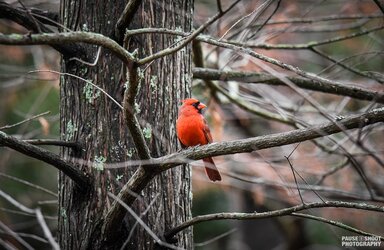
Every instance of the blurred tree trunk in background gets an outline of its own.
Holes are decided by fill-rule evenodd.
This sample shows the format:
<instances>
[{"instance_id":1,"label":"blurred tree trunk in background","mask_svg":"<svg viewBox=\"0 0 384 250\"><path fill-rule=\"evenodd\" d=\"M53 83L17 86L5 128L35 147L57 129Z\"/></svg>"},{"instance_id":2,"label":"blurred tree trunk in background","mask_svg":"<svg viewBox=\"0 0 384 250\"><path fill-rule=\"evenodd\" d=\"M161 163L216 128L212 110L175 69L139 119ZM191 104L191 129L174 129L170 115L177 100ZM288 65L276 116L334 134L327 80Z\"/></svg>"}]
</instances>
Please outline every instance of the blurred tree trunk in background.
<instances>
[{"instance_id":1,"label":"blurred tree trunk in background","mask_svg":"<svg viewBox=\"0 0 384 250\"><path fill-rule=\"evenodd\" d=\"M62 154L65 159L72 160L85 172L94 178L94 185L88 193L80 192L66 176L59 174L59 243L62 249L100 249L103 239L99 239L100 220L106 213L113 200L108 197L108 191L116 195L137 167L107 169L108 163L117 163L137 159L135 149L122 115L122 110L102 93L90 84L75 78L66 76L61 78L60 102L61 120L61 137L65 140L76 140L82 143L83 149L78 151L63 149ZM142 68L143 76L138 94L136 110L153 157L177 151L177 140L174 127L179 100L188 96L191 82L191 51L189 46L179 52L155 61L147 68ZM142 219L157 235L191 217L191 195L190 168L175 168L154 178L148 187L139 196L134 205L135 212L140 216L147 209ZM125 0L111 1L105 0L99 1L61 0L61 15L64 26L70 29L97 32L110 37L115 24L126 4ZM103 89L119 102L123 100L124 86L127 80L126 72L121 63L106 50L102 50L98 63L93 67L68 59L63 60L62 71L79 76L90 81ZM144 0L135 15L131 26L140 27L166 27L172 29L190 30L192 26L193 1L166 1L162 4ZM121 233L112 244L111 249L121 249L129 234L133 233L127 245L129 249L152 249L154 241L140 225L133 226L136 221L127 213L126 220L121 222ZM173 38L159 35L143 35L125 43L128 48L138 48L139 55L149 54L167 47L174 43ZM178 236L178 246L189 249L192 247L192 230L187 230ZM92 62L97 55L97 46L87 46L87 56ZM86 163L79 162L80 158Z\"/></svg>"}]
</instances>

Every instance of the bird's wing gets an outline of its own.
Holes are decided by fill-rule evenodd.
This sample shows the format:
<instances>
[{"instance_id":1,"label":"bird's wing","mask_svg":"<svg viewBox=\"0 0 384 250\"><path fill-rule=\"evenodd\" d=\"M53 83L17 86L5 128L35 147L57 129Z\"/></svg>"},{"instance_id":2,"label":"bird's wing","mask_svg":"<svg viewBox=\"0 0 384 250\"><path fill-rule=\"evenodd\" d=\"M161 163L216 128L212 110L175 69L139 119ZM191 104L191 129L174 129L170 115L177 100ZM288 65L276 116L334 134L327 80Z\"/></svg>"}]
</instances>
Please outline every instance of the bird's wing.
<instances>
[{"instance_id":1,"label":"bird's wing","mask_svg":"<svg viewBox=\"0 0 384 250\"><path fill-rule=\"evenodd\" d=\"M207 123L205 119L203 119L204 123L203 131L206 139L207 141L207 143L212 143L213 140L211 134L210 130Z\"/></svg>"}]
</instances>

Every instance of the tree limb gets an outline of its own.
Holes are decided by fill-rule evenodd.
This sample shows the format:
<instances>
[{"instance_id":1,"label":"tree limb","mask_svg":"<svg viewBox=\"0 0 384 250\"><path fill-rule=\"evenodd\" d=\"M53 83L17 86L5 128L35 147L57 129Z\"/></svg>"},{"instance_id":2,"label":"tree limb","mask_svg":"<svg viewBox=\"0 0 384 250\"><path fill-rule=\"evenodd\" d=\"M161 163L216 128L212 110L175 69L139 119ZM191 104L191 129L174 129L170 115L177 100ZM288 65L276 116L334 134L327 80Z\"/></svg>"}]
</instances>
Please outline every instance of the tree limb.
<instances>
[{"instance_id":1,"label":"tree limb","mask_svg":"<svg viewBox=\"0 0 384 250\"><path fill-rule=\"evenodd\" d=\"M124 93L123 105L124 119L128 127L139 156L141 160L146 160L151 158L150 154L150 150L146 144L144 136L139 123L136 116L135 111L135 107L136 97L138 90L140 80L139 77L139 69L137 64L131 63L128 68L129 70L129 79L127 87Z\"/></svg>"},{"instance_id":2,"label":"tree limb","mask_svg":"<svg viewBox=\"0 0 384 250\"><path fill-rule=\"evenodd\" d=\"M161 172L186 162L186 159L191 160L199 160L208 157L256 151L258 150L291 144L314 139L343 131L342 128L349 129L361 128L368 125L380 122L384 122L384 107L382 107L360 115L354 115L336 122L330 122L323 124L306 128L293 130L291 131L238 140L217 143L213 143L206 145L189 148L185 150L158 158L154 158L147 163L155 171Z\"/></svg>"},{"instance_id":3,"label":"tree limb","mask_svg":"<svg viewBox=\"0 0 384 250\"><path fill-rule=\"evenodd\" d=\"M32 116L21 121L14 124L8 125L7 125L0 127L0 131L1 130L12 128L16 126L18 126L24 123L28 122L32 120L48 114L50 113L50 111L46 111L46 112L41 113L37 115Z\"/></svg>"},{"instance_id":4,"label":"tree limb","mask_svg":"<svg viewBox=\"0 0 384 250\"><path fill-rule=\"evenodd\" d=\"M336 122L332 122L307 128L299 129L292 131L238 140L211 144L189 148L185 150L158 158L154 158L141 162L141 165L119 193L117 198L129 206L135 201L136 197L132 193L139 193L147 186L149 182L156 174L177 166L191 160L197 160L212 156L216 156L256 151L262 149L286 145L317 138L336 133L341 132L343 128L348 129L361 128L365 126L379 122L384 122L384 108L380 108L371 111L364 114L351 116L340 121ZM104 222L104 233L108 234L109 230L117 226L120 220L125 214L124 208L116 202L114 203L106 216Z\"/></svg>"},{"instance_id":5,"label":"tree limb","mask_svg":"<svg viewBox=\"0 0 384 250\"><path fill-rule=\"evenodd\" d=\"M179 232L193 225L208 221L219 220L246 220L268 218L290 215L294 214L296 212L306 210L313 208L322 208L326 207L343 208L361 209L362 210L379 212L384 213L384 207L362 203L357 203L338 201L328 201L324 202L317 202L302 204L287 208L271 211L259 213L220 213L197 216L192 219L187 221L172 229L164 234L165 239L170 239Z\"/></svg>"},{"instance_id":6,"label":"tree limb","mask_svg":"<svg viewBox=\"0 0 384 250\"><path fill-rule=\"evenodd\" d=\"M213 45L232 50L237 53L242 53L248 55L252 57L277 66L283 69L291 71L309 80L299 84L303 85L307 85L308 81L313 83L309 85L312 86L313 90L322 91L325 85L336 87L336 90L331 90L332 87L328 88L329 93L335 92L335 94L341 93L345 93L345 88L344 84L321 77L304 71L294 66L266 56L258 53L254 51L249 48L244 44L235 45L227 41L221 40L220 41L214 38L205 35L201 35L196 37L197 40L203 42ZM160 33L177 35L182 36L187 36L187 33L163 28L142 28L144 29L132 30L126 33L132 35L142 34L149 33ZM355 91L361 93L365 92L363 97L375 101L377 99L384 100L384 94L374 93L367 93L364 89L356 88L349 88L348 92L352 97L357 98L357 94L351 94ZM332 42L338 41L342 38L338 37L333 39ZM381 27L373 29L375 30L384 28L382 25ZM264 79L264 81L275 81L268 79ZM290 86L287 82L283 82L287 85ZM375 77L376 81L379 78ZM315 87L321 84L318 88ZM355 33L353 37L357 36ZM373 78L372 76L369 78Z\"/></svg>"},{"instance_id":7,"label":"tree limb","mask_svg":"<svg viewBox=\"0 0 384 250\"><path fill-rule=\"evenodd\" d=\"M83 190L87 190L90 186L91 181L89 177L70 163L63 160L62 158L51 152L46 150L30 144L17 139L1 131L0 132L0 145L3 145L13 149L23 154L31 157L45 162L53 166L64 173L70 178Z\"/></svg>"},{"instance_id":8,"label":"tree limb","mask_svg":"<svg viewBox=\"0 0 384 250\"><path fill-rule=\"evenodd\" d=\"M308 214L298 213L292 213L291 215L298 217L314 220L329 224L346 230L362 235L377 237L379 237L381 241L384 241L384 237L369 233L355 228L345 224L337 221L331 220L316 216Z\"/></svg>"},{"instance_id":9,"label":"tree limb","mask_svg":"<svg viewBox=\"0 0 384 250\"><path fill-rule=\"evenodd\" d=\"M287 78L299 87L305 89L327 93L344 96L348 96L356 99L384 103L384 94L358 87L342 84L335 82L324 82L318 79L314 80L308 79L301 77L288 76ZM286 85L281 79L270 74L249 72L233 71L227 71L204 68L193 68L193 77L197 79L210 80L231 81L235 81L249 83L263 83L273 85Z\"/></svg>"},{"instance_id":10,"label":"tree limb","mask_svg":"<svg viewBox=\"0 0 384 250\"><path fill-rule=\"evenodd\" d=\"M129 0L124 9L116 24L114 33L115 39L119 44L122 44L123 42L125 31L128 27L129 25L132 21L134 15L137 11L142 1L138 0Z\"/></svg>"},{"instance_id":11,"label":"tree limb","mask_svg":"<svg viewBox=\"0 0 384 250\"><path fill-rule=\"evenodd\" d=\"M154 60L174 53L178 51L184 47L197 37L200 34L210 25L213 23L232 9L240 0L238 0L233 3L224 11L220 11L214 16L210 18L207 22L202 25L196 30L189 35L185 37L185 40L184 40L178 44L178 45L171 48L167 48L156 53L141 59L138 62L138 64L142 65L150 62Z\"/></svg>"},{"instance_id":12,"label":"tree limb","mask_svg":"<svg viewBox=\"0 0 384 250\"><path fill-rule=\"evenodd\" d=\"M42 44L53 45L69 43L69 44L73 43L80 42L98 45L102 46L110 50L120 59L125 63L128 63L132 61L136 61L135 57L130 53L113 40L103 35L98 33L88 32L82 32L78 31L78 32L47 33L39 34L24 35L18 34L14 34L6 35L0 34L0 44L9 45L33 45ZM72 57L77 56L78 58L78 55L72 55Z\"/></svg>"},{"instance_id":13,"label":"tree limb","mask_svg":"<svg viewBox=\"0 0 384 250\"><path fill-rule=\"evenodd\" d=\"M307 49L319 46L337 42L357 37L365 35L374 32L384 29L384 26L378 26L373 28L357 32L351 34L338 36L328 39L320 41L310 42L302 44L280 44L258 43L247 43L229 40L224 40L222 41L227 43L248 48L268 49L281 49L296 50Z\"/></svg>"},{"instance_id":14,"label":"tree limb","mask_svg":"<svg viewBox=\"0 0 384 250\"><path fill-rule=\"evenodd\" d=\"M79 150L81 149L81 145L78 143L74 141L66 141L54 139L27 139L22 141L34 145L50 145L55 146L68 147L73 148Z\"/></svg>"},{"instance_id":15,"label":"tree limb","mask_svg":"<svg viewBox=\"0 0 384 250\"><path fill-rule=\"evenodd\" d=\"M9 4L5 2L0 0L0 18L8 19L17 23L29 30L36 32L40 31L46 33L53 33L53 31L44 25L40 23L36 23L36 20L27 15L25 10L20 8L14 8ZM68 44L57 43L53 44L49 44L56 50L60 53L65 57L71 57L75 56L79 57L79 55L85 56L85 52L83 47L77 44ZM47 13L43 11L35 9L31 10L32 14L42 15ZM54 16L50 15L48 16L54 18ZM43 19L38 17L37 17L37 19Z\"/></svg>"}]
</instances>

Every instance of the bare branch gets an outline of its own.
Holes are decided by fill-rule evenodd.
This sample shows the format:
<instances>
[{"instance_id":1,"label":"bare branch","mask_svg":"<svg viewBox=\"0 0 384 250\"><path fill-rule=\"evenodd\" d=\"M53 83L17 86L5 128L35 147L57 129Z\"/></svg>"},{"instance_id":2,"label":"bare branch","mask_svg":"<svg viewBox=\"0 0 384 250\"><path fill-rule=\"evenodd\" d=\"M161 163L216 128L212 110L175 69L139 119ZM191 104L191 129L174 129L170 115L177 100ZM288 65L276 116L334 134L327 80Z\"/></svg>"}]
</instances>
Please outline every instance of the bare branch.
<instances>
[{"instance_id":1,"label":"bare branch","mask_svg":"<svg viewBox=\"0 0 384 250\"><path fill-rule=\"evenodd\" d=\"M172 48L167 48L161 51L147 57L143 58L138 61L138 64L142 65L150 62L154 60L174 53L178 51L184 47L192 41L210 25L224 15L234 7L240 0L237 0L232 4L224 11L219 11L216 15L212 17L205 23L199 27L199 28L189 35L181 42L176 46Z\"/></svg>"},{"instance_id":2,"label":"bare branch","mask_svg":"<svg viewBox=\"0 0 384 250\"><path fill-rule=\"evenodd\" d=\"M145 230L155 241L155 242L161 246L163 246L172 249L180 250L181 248L175 246L161 240L145 223L129 206L120 200L116 196L111 193L108 193L108 195L114 199L116 201L120 203L133 217Z\"/></svg>"},{"instance_id":3,"label":"bare branch","mask_svg":"<svg viewBox=\"0 0 384 250\"><path fill-rule=\"evenodd\" d=\"M343 131L342 126L346 129L351 129L360 128L372 124L380 122L384 122L384 107L382 108L376 109L364 114L351 116L335 123L336 122L331 122L306 128L293 130L292 131L256 137L219 143L212 143L207 145L189 148L178 153L175 153L158 158L154 158L149 164L154 171L163 171L181 164L186 160L179 159L199 160L207 157L239 153L250 152L268 148L291 144L314 139Z\"/></svg>"},{"instance_id":4,"label":"bare branch","mask_svg":"<svg viewBox=\"0 0 384 250\"><path fill-rule=\"evenodd\" d=\"M384 26L378 26L373 28L353 33L348 35L344 35L335 37L321 41L310 42L305 44L279 44L257 43L247 43L228 40L221 40L224 42L235 45L243 47L263 49L286 49L290 50L307 49L319 46L337 42L357 37L365 35L374 32L384 29Z\"/></svg>"},{"instance_id":5,"label":"bare branch","mask_svg":"<svg viewBox=\"0 0 384 250\"><path fill-rule=\"evenodd\" d=\"M22 7L25 11L26 14L32 21L34 25L34 27L33 28L37 30L38 33L41 33L42 32L40 28L40 26L37 22L37 20L33 17L31 13L26 7L21 0L18 0L18 2Z\"/></svg>"},{"instance_id":6,"label":"bare branch","mask_svg":"<svg viewBox=\"0 0 384 250\"><path fill-rule=\"evenodd\" d=\"M295 24L300 23L298 24L306 23L308 24L320 22L332 22L336 20L344 20L365 19L374 19L383 18L384 16L383 14L373 14L369 15L332 15L315 17L305 18L291 18L279 20L273 20L269 21L266 25L287 24ZM261 23L257 23L253 25L255 26L262 25Z\"/></svg>"},{"instance_id":7,"label":"bare branch","mask_svg":"<svg viewBox=\"0 0 384 250\"><path fill-rule=\"evenodd\" d=\"M155 171L146 171L141 165L131 177L128 182L124 185L118 194L116 199L126 204L129 206L137 199L137 195L135 195L145 188L156 174ZM113 237L122 219L125 216L126 212L125 208L116 200L112 204L112 205L104 219L102 233L107 240Z\"/></svg>"},{"instance_id":8,"label":"bare branch","mask_svg":"<svg viewBox=\"0 0 384 250\"><path fill-rule=\"evenodd\" d=\"M134 234L134 232L136 228L139 224L139 223L137 220L131 228L130 227L130 232L126 240L121 248L121 249L125 249L131 238ZM148 213L148 211L152 208L153 204L157 201L157 197L158 198L160 194L159 193L151 200L150 204L148 204L147 208L140 214L140 218L141 218Z\"/></svg>"},{"instance_id":9,"label":"bare branch","mask_svg":"<svg viewBox=\"0 0 384 250\"><path fill-rule=\"evenodd\" d=\"M77 61L86 65L89 66L93 67L98 63L99 57L101 53L102 46L99 46L94 62L90 63L91 62L87 62L79 58L75 57L69 58L68 61L72 61L73 60Z\"/></svg>"},{"instance_id":10,"label":"bare branch","mask_svg":"<svg viewBox=\"0 0 384 250\"><path fill-rule=\"evenodd\" d=\"M130 179L118 194L118 199L130 206L135 201L136 197L131 193L139 193L147 186L149 182L156 174L184 163L188 160L197 160L212 156L249 152L255 151L268 148L286 145L317 138L343 131L341 127L348 129L360 128L372 124L380 122L384 122L384 108L380 108L361 115L357 115L346 118L336 123L332 122L308 128L299 129L287 132L233 141L217 143L194 147L175 153L158 158L152 158L147 161L141 162L141 165ZM114 202L107 214L104 221L104 233L108 235L109 229L116 228L117 223L121 220L125 213L123 209L118 203Z\"/></svg>"},{"instance_id":11,"label":"bare branch","mask_svg":"<svg viewBox=\"0 0 384 250\"><path fill-rule=\"evenodd\" d=\"M318 79L316 80L308 79L300 77L287 76L287 78L300 88L343 96L347 96L361 100L372 101L380 103L384 103L384 93L380 93L359 87L353 86L348 86L348 85L330 81L325 82ZM263 83L273 85L285 85L285 83L281 81L281 79L270 74L262 73L245 72L237 71L230 71L201 68L193 68L193 77L197 79L210 80L231 81L235 81L249 83Z\"/></svg>"},{"instance_id":12,"label":"bare branch","mask_svg":"<svg viewBox=\"0 0 384 250\"><path fill-rule=\"evenodd\" d=\"M34 214L35 212L34 210L27 207L22 204L6 193L1 190L0 191L0 196L2 197L14 206L20 210L26 213L30 214Z\"/></svg>"},{"instance_id":13,"label":"bare branch","mask_svg":"<svg viewBox=\"0 0 384 250\"><path fill-rule=\"evenodd\" d=\"M289 164L292 174L293 175L296 187L297 190L301 201L303 205L304 204L305 204L304 200L301 193L297 180L295 172L296 172L293 167L293 165L292 165L290 160L289 159L289 155L287 158L287 156L285 157ZM297 147L296 145L296 147L295 150Z\"/></svg>"},{"instance_id":14,"label":"bare branch","mask_svg":"<svg viewBox=\"0 0 384 250\"><path fill-rule=\"evenodd\" d=\"M377 77L373 74L372 74L358 70L358 69L351 67L333 58L320 50L314 47L313 47L309 49L318 55L329 60L335 64L358 75L373 79L381 83L384 83L383 79L380 79L380 77Z\"/></svg>"},{"instance_id":15,"label":"bare branch","mask_svg":"<svg viewBox=\"0 0 384 250\"><path fill-rule=\"evenodd\" d=\"M202 247L212 243L213 242L218 241L218 240L227 236L237 231L237 229L235 228L233 229L232 229L211 239L208 240L200 243L194 243L194 247Z\"/></svg>"},{"instance_id":16,"label":"bare branch","mask_svg":"<svg viewBox=\"0 0 384 250\"><path fill-rule=\"evenodd\" d=\"M55 74L62 76L68 76L73 77L87 83L87 84L91 84L91 85L99 90L118 106L121 110L123 110L123 106L121 106L119 102L118 102L109 94L103 89L98 86L91 81L88 80L76 75L69 73L65 73L53 70L32 70L34 71L29 71L28 74L42 72L47 72Z\"/></svg>"},{"instance_id":17,"label":"bare branch","mask_svg":"<svg viewBox=\"0 0 384 250\"><path fill-rule=\"evenodd\" d=\"M28 139L26 140L22 140L25 142L34 145L51 145L55 146L68 147L76 149L81 149L81 147L78 142L72 141L65 141L54 139Z\"/></svg>"},{"instance_id":18,"label":"bare branch","mask_svg":"<svg viewBox=\"0 0 384 250\"><path fill-rule=\"evenodd\" d=\"M16 240L23 246L27 249L30 250L34 250L34 248L25 241L16 233L11 229L4 224L4 223L0 221L0 228L1 228L7 233L10 235Z\"/></svg>"},{"instance_id":19,"label":"bare branch","mask_svg":"<svg viewBox=\"0 0 384 250\"><path fill-rule=\"evenodd\" d=\"M53 166L64 173L76 183L81 189L86 190L90 187L90 179L85 174L70 163L63 160L62 158L51 152L33 145L27 143L17 139L5 133L0 131L0 144L6 146L26 155L45 162Z\"/></svg>"},{"instance_id":20,"label":"bare branch","mask_svg":"<svg viewBox=\"0 0 384 250\"><path fill-rule=\"evenodd\" d=\"M325 186L321 186L317 184L304 184L306 185L300 184L296 185L295 183L283 183L271 181L256 177L249 177L249 175L241 175L233 173L223 173L227 176L240 181L252 184L262 185L271 188L280 188L297 189L305 191L314 191L324 193L327 197L347 199L347 200L370 201L372 201L371 197L363 193L362 194L349 192L343 190ZM384 201L384 199L381 200Z\"/></svg>"},{"instance_id":21,"label":"bare branch","mask_svg":"<svg viewBox=\"0 0 384 250\"><path fill-rule=\"evenodd\" d=\"M116 41L120 44L122 44L124 37L125 31L129 26L133 19L134 15L137 11L142 1L136 0L129 0L124 9L116 24L115 31L115 35Z\"/></svg>"},{"instance_id":22,"label":"bare branch","mask_svg":"<svg viewBox=\"0 0 384 250\"><path fill-rule=\"evenodd\" d=\"M16 34L6 35L0 34L0 44L9 45L33 45L42 44L53 45L69 43L76 43L80 42L102 46L110 50L120 59L125 63L128 63L136 60L134 56L126 50L113 40L103 35L98 33L86 32L64 32L62 33L48 33L38 34L24 35ZM79 56L75 54L70 56L72 57Z\"/></svg>"},{"instance_id":23,"label":"bare branch","mask_svg":"<svg viewBox=\"0 0 384 250\"><path fill-rule=\"evenodd\" d=\"M36 8L29 8L29 10L34 17L40 22L45 24L57 27L63 28L65 27L58 22L60 22L59 17L59 13L55 12L47 11L49 10L44 10Z\"/></svg>"},{"instance_id":24,"label":"bare branch","mask_svg":"<svg viewBox=\"0 0 384 250\"><path fill-rule=\"evenodd\" d=\"M26 11L23 9L13 7L9 4L3 1L0 1L0 18L4 18L10 20L11 20L32 31L35 32L53 33L53 31L45 26L41 24L36 22L36 21L32 16L27 14L29 10L27 9ZM66 44L56 43L50 45L55 49L63 55L69 57L75 56L84 55L84 50L81 46L74 44ZM33 13L32 9L30 13ZM41 14L41 12L37 11L38 12Z\"/></svg>"},{"instance_id":25,"label":"bare branch","mask_svg":"<svg viewBox=\"0 0 384 250\"><path fill-rule=\"evenodd\" d=\"M233 103L245 110L253 114L255 114L261 117L286 124L293 126L297 123L296 122L293 116L285 116L271 112L263 108L259 107L255 105L250 105L247 101L243 99L233 95L216 84L210 81L206 81L207 85L213 90L217 91L224 95L227 98Z\"/></svg>"},{"instance_id":26,"label":"bare branch","mask_svg":"<svg viewBox=\"0 0 384 250\"><path fill-rule=\"evenodd\" d=\"M14 127L30 121L32 120L48 114L51 112L49 111L47 111L40 114L36 115L35 115L19 122L11 125L6 125L2 127L0 127L0 131L1 130L12 128Z\"/></svg>"},{"instance_id":27,"label":"bare branch","mask_svg":"<svg viewBox=\"0 0 384 250\"><path fill-rule=\"evenodd\" d=\"M278 210L271 211L259 213L220 213L198 216L197 216L192 219L187 221L165 233L164 237L167 239L171 238L179 232L193 225L208 221L219 220L249 220L267 218L278 217L282 216L291 215L296 212L310 209L315 208L322 208L326 207L341 208L362 209L362 210L379 212L384 213L384 207L362 203L357 203L337 201L327 201L325 202L316 202L298 205L291 207Z\"/></svg>"},{"instance_id":28,"label":"bare branch","mask_svg":"<svg viewBox=\"0 0 384 250\"><path fill-rule=\"evenodd\" d=\"M133 140L139 156L143 160L151 158L150 154L150 150L146 144L144 136L142 130L135 114L135 108L136 97L138 90L140 80L139 77L139 69L137 64L129 64L129 78L128 85L124 93L123 106L124 118L126 122Z\"/></svg>"},{"instance_id":29,"label":"bare branch","mask_svg":"<svg viewBox=\"0 0 384 250\"><path fill-rule=\"evenodd\" d=\"M295 50L308 49L319 46L333 43L357 37L361 36L384 29L384 26L378 26L373 28L353 33L348 35L338 36L328 39L321 41L310 42L305 44L279 44L257 43L246 43L237 41L222 39L218 39L208 35L200 35L196 37L197 40L219 46L221 46L214 42L221 42L225 44L235 45L239 47L246 48L271 49L278 49ZM158 33L169 34L187 37L189 34L181 31L171 30L164 28L143 28L139 29L127 31L127 34L132 35L142 34L147 33Z\"/></svg>"},{"instance_id":30,"label":"bare branch","mask_svg":"<svg viewBox=\"0 0 384 250\"><path fill-rule=\"evenodd\" d=\"M321 77L315 75L304 71L298 68L275 59L265 56L247 48L242 46L243 44L239 46L228 43L211 38L207 36L198 36L197 39L204 42L221 47L229 49L246 54L250 56L272 64L293 72L309 80L303 82L300 78L293 78L295 84L299 84L304 87L305 86L309 89L337 94L350 96L355 98L359 98L359 95L352 93L356 91L364 97L358 99L366 99L375 101L378 99L382 102L384 102L384 94L380 94L375 92L371 92L360 88L355 87L345 88L344 84ZM185 36L186 34L182 32L177 31L173 31L166 29L159 29L149 28L147 29L143 29L132 31L130 30L131 34L152 33L164 33L168 34L181 35ZM281 77L278 79L287 85L291 87L291 85L286 81L282 81ZM263 79L263 81L275 81L272 79L267 79ZM290 80L289 76L286 80ZM380 29L384 28L383 25ZM312 84L307 84L310 82ZM308 100L310 103L312 102Z\"/></svg>"},{"instance_id":31,"label":"bare branch","mask_svg":"<svg viewBox=\"0 0 384 250\"><path fill-rule=\"evenodd\" d=\"M46 223L43 216L41 211L40 208L38 208L35 210L37 221L38 221L40 225L43 230L43 232L45 236L49 242L52 248L52 249L57 250L61 249L60 248L58 244L54 239L51 232Z\"/></svg>"},{"instance_id":32,"label":"bare branch","mask_svg":"<svg viewBox=\"0 0 384 250\"><path fill-rule=\"evenodd\" d=\"M17 232L17 233L20 237L33 239L44 243L50 243L47 240L39 236L33 234L23 233ZM0 233L7 233L4 231L0 230ZM11 249L13 250L17 250L19 249L13 248Z\"/></svg>"},{"instance_id":33,"label":"bare branch","mask_svg":"<svg viewBox=\"0 0 384 250\"><path fill-rule=\"evenodd\" d=\"M326 223L343 229L362 235L370 236L379 237L381 241L384 241L384 237L366 232L347 225L337 221L330 220L320 217L308 214L298 213L292 213L293 216L298 217L314 220Z\"/></svg>"},{"instance_id":34,"label":"bare branch","mask_svg":"<svg viewBox=\"0 0 384 250\"><path fill-rule=\"evenodd\" d=\"M4 173L0 173L0 176L7 178L12 180L23 184L36 189L42 191L51 195L55 197L59 196L55 193L47 189L29 182L16 177L8 175Z\"/></svg>"}]
</instances>

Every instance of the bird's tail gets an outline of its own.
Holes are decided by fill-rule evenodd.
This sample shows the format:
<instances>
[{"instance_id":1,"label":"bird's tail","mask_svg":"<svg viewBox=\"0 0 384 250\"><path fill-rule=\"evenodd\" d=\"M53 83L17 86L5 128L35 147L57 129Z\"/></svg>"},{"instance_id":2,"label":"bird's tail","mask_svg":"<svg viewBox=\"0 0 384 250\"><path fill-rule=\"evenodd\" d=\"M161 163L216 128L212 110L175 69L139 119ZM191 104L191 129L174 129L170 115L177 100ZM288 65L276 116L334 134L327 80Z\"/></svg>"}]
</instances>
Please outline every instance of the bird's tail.
<instances>
[{"instance_id":1,"label":"bird's tail","mask_svg":"<svg viewBox=\"0 0 384 250\"><path fill-rule=\"evenodd\" d=\"M211 181L221 181L221 176L212 158L210 157L208 158L204 158L203 161L205 166L205 170L207 175Z\"/></svg>"}]
</instances>

